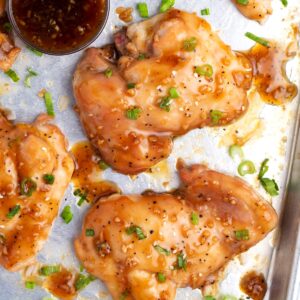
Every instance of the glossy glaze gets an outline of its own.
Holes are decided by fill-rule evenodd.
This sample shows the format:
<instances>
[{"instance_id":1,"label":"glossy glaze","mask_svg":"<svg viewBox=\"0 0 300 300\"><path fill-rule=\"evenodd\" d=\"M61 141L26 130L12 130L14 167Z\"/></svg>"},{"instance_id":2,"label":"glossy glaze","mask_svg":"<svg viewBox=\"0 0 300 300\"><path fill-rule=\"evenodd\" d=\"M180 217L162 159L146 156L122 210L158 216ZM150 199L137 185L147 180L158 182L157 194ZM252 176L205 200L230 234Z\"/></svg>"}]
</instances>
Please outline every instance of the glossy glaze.
<instances>
[{"instance_id":1,"label":"glossy glaze","mask_svg":"<svg viewBox=\"0 0 300 300\"><path fill-rule=\"evenodd\" d=\"M254 271L251 271L243 276L240 282L240 287L242 291L254 300L263 300L267 290L267 284L263 274L259 274Z\"/></svg>"},{"instance_id":2,"label":"glossy glaze","mask_svg":"<svg viewBox=\"0 0 300 300\"><path fill-rule=\"evenodd\" d=\"M99 151L104 160L117 171L128 174L135 174L146 170L168 156L172 149L172 138L185 133L192 129L207 126L225 125L232 122L244 114L248 106L247 94L251 81L251 65L243 55L234 53L230 48L222 42L206 21L192 14L177 10L173 10L140 23L130 25L126 31L119 32L115 37L115 43L121 55L116 64L107 58L105 50L93 48L87 50L75 73L73 86L81 121L91 142ZM168 95L170 87L175 87L180 95L177 99L173 99L168 112L159 107L160 101ZM210 64L213 69L212 77L202 76L195 73L195 67ZM126 111L138 107L142 111L137 121L126 118ZM195 51L185 51L183 42L196 37L197 44ZM221 117L217 122L213 122L211 115L212 110L221 112ZM105 74L106 69L111 69L113 75L108 78ZM135 89L128 89L127 83L135 83ZM147 56L142 60L141 55Z\"/></svg>"},{"instance_id":3,"label":"glossy glaze","mask_svg":"<svg viewBox=\"0 0 300 300\"><path fill-rule=\"evenodd\" d=\"M65 137L56 126L49 124L50 118L45 115L40 115L33 124L11 124L1 112L0 117L0 234L1 238L0 247L0 265L11 271L16 271L26 266L34 261L36 255L46 241L54 221L58 213L60 202L70 181L74 166L73 160L67 151L67 145ZM36 188L31 195L22 189L22 185L25 179L30 179L36 184ZM51 174L56 178L53 184L47 184L43 178L45 174ZM12 218L8 218L8 213L19 204L20 210Z\"/></svg>"},{"instance_id":4,"label":"glossy glaze","mask_svg":"<svg viewBox=\"0 0 300 300\"><path fill-rule=\"evenodd\" d=\"M189 168L180 163L178 167L183 186L181 190L174 194L122 195L115 195L101 200L94 204L86 216L84 222L81 235L75 240L75 249L78 257L88 272L105 282L114 299L119 299L123 295L127 293L126 299L151 300L157 299L166 300L174 300L177 287L188 287L198 288L213 282L219 270L236 255L245 251L265 237L275 226L277 222L277 216L271 205L262 199L256 192L240 179L228 176L208 169L202 165L194 165ZM139 239L137 234L128 234L127 230L133 225L139 226L145 238ZM244 240L238 240L235 232L243 229L248 230L249 238ZM186 270L179 268L178 258L181 254L186 260ZM163 273L166 277L166 281L162 284L156 279L159 272ZM155 245L170 251L169 256L156 250ZM86 229L94 229L95 233L93 237L86 236ZM193 213L198 216L198 223L193 223L191 218Z\"/></svg>"}]
</instances>

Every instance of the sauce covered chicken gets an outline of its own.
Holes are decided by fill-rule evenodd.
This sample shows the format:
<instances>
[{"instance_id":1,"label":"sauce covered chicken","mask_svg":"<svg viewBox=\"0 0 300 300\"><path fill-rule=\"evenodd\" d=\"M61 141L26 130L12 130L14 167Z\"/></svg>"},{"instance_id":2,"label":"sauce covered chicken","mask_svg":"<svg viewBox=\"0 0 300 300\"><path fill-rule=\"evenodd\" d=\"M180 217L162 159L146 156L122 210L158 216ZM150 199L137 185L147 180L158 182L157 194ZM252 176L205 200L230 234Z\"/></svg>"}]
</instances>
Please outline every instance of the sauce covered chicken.
<instances>
[{"instance_id":1,"label":"sauce covered chicken","mask_svg":"<svg viewBox=\"0 0 300 300\"><path fill-rule=\"evenodd\" d=\"M66 138L56 126L49 124L49 117L45 115L40 115L32 125L24 124L11 124L1 112L0 117L0 264L5 268L11 271L16 271L32 263L37 253L42 247L48 236L59 209L60 202L71 179L74 167L73 161L67 150Z\"/></svg>"},{"instance_id":2,"label":"sauce covered chicken","mask_svg":"<svg viewBox=\"0 0 300 300\"><path fill-rule=\"evenodd\" d=\"M243 1L234 0L233 1L241 12L243 15L250 19L255 20L259 22L263 22L271 13L272 15L272 9L271 0L254 0L244 1L241 3Z\"/></svg>"},{"instance_id":3,"label":"sauce covered chicken","mask_svg":"<svg viewBox=\"0 0 300 300\"><path fill-rule=\"evenodd\" d=\"M122 195L115 195L96 202L85 217L81 235L75 240L75 249L78 257L87 271L105 282L114 299L163 300L171 300L175 298L176 287L187 287L200 288L214 281L219 270L236 255L245 251L260 241L277 225L277 215L273 208L242 180L213 171L202 165L194 165L189 168L180 163L179 172L183 185L182 189L172 194Z\"/></svg>"},{"instance_id":4,"label":"sauce covered chicken","mask_svg":"<svg viewBox=\"0 0 300 300\"><path fill-rule=\"evenodd\" d=\"M75 73L73 86L81 121L92 143L99 151L104 161L121 173L134 174L144 171L169 156L172 149L172 138L184 134L192 129L207 126L217 126L229 124L243 115L248 107L247 91L251 85L252 73L251 64L244 55L233 52L230 47L224 44L206 21L193 14L177 10L172 10L166 13L156 16L146 21L132 25L115 35L115 44L121 57L115 61L115 55L109 55L107 49L92 48L87 50Z\"/></svg>"}]
</instances>

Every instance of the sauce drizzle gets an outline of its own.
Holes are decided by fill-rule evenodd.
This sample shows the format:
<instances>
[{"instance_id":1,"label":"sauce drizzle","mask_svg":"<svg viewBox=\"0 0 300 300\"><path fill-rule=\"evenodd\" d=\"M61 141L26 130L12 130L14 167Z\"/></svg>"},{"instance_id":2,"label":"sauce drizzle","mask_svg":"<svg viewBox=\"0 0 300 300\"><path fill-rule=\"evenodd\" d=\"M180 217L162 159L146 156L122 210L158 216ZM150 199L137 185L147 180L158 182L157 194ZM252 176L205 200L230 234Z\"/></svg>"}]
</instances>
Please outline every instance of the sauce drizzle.
<instances>
[{"instance_id":1,"label":"sauce drizzle","mask_svg":"<svg viewBox=\"0 0 300 300\"><path fill-rule=\"evenodd\" d=\"M246 273L243 277L240 282L240 287L243 292L249 296L254 300L263 300L267 290L267 285L263 274L259 274L254 271L253 271Z\"/></svg>"}]
</instances>

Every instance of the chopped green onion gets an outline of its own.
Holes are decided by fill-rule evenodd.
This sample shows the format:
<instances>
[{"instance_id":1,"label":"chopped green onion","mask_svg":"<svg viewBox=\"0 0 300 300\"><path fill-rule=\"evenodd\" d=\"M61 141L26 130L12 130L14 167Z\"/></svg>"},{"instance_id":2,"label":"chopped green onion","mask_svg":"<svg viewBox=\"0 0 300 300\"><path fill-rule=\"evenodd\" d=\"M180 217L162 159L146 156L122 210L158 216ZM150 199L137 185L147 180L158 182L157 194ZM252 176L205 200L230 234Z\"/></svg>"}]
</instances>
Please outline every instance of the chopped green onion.
<instances>
[{"instance_id":1,"label":"chopped green onion","mask_svg":"<svg viewBox=\"0 0 300 300\"><path fill-rule=\"evenodd\" d=\"M134 89L136 86L136 84L134 83L128 83L127 86L128 89Z\"/></svg>"},{"instance_id":2,"label":"chopped green onion","mask_svg":"<svg viewBox=\"0 0 300 300\"><path fill-rule=\"evenodd\" d=\"M234 144L229 147L229 154L232 159L236 159L234 158L239 157L241 159L243 159L244 155L242 148L238 145Z\"/></svg>"},{"instance_id":3,"label":"chopped green onion","mask_svg":"<svg viewBox=\"0 0 300 300\"><path fill-rule=\"evenodd\" d=\"M45 174L44 176L43 174L43 179L45 183L51 185L53 184L55 180L55 176L52 174Z\"/></svg>"},{"instance_id":4,"label":"chopped green onion","mask_svg":"<svg viewBox=\"0 0 300 300\"><path fill-rule=\"evenodd\" d=\"M79 275L75 282L75 287L76 291L78 291L83 289L87 286L93 281L96 279L94 277L90 275L86 276L82 274L79 274Z\"/></svg>"},{"instance_id":5,"label":"chopped green onion","mask_svg":"<svg viewBox=\"0 0 300 300\"><path fill-rule=\"evenodd\" d=\"M31 86L31 77L39 76L38 75L38 74L30 68L27 68L27 71L28 73L25 78L24 83L25 86L30 88Z\"/></svg>"},{"instance_id":6,"label":"chopped green onion","mask_svg":"<svg viewBox=\"0 0 300 300\"><path fill-rule=\"evenodd\" d=\"M95 232L94 229L87 228L85 233L87 237L91 237L95 236Z\"/></svg>"},{"instance_id":7,"label":"chopped green onion","mask_svg":"<svg viewBox=\"0 0 300 300\"><path fill-rule=\"evenodd\" d=\"M4 73L6 74L6 75L11 78L13 82L18 82L20 79L18 75L14 70L10 69Z\"/></svg>"},{"instance_id":8,"label":"chopped green onion","mask_svg":"<svg viewBox=\"0 0 300 300\"><path fill-rule=\"evenodd\" d=\"M135 107L134 108L128 109L126 112L126 117L131 120L137 120L140 116L142 111L141 108Z\"/></svg>"},{"instance_id":9,"label":"chopped green onion","mask_svg":"<svg viewBox=\"0 0 300 300\"><path fill-rule=\"evenodd\" d=\"M171 106L172 101L170 97L165 97L160 101L159 106L160 108L168 112L170 112Z\"/></svg>"},{"instance_id":10,"label":"chopped green onion","mask_svg":"<svg viewBox=\"0 0 300 300\"><path fill-rule=\"evenodd\" d=\"M191 223L194 225L198 225L199 223L199 217L197 213L193 212L192 211L191 218Z\"/></svg>"},{"instance_id":11,"label":"chopped green onion","mask_svg":"<svg viewBox=\"0 0 300 300\"><path fill-rule=\"evenodd\" d=\"M249 240L249 230L247 229L241 229L243 230L234 231L235 237L236 239L240 241L244 241Z\"/></svg>"},{"instance_id":12,"label":"chopped green onion","mask_svg":"<svg viewBox=\"0 0 300 300\"><path fill-rule=\"evenodd\" d=\"M210 9L208 8L203 9L201 10L201 14L202 16L206 15L210 15Z\"/></svg>"},{"instance_id":13,"label":"chopped green onion","mask_svg":"<svg viewBox=\"0 0 300 300\"><path fill-rule=\"evenodd\" d=\"M269 169L268 165L269 159L265 159L261 165L260 171L258 177L259 180L264 188L266 192L272 196L277 196L279 193L279 189L278 185L274 179L264 178L264 176L267 172Z\"/></svg>"},{"instance_id":14,"label":"chopped green onion","mask_svg":"<svg viewBox=\"0 0 300 300\"><path fill-rule=\"evenodd\" d=\"M279 189L278 185L274 179L265 178L261 178L260 181L266 192L272 196L277 196L279 193Z\"/></svg>"},{"instance_id":15,"label":"chopped green onion","mask_svg":"<svg viewBox=\"0 0 300 300\"><path fill-rule=\"evenodd\" d=\"M148 8L147 4L148 3L142 2L137 4L137 8L141 17L144 18L148 18L149 16Z\"/></svg>"},{"instance_id":16,"label":"chopped green onion","mask_svg":"<svg viewBox=\"0 0 300 300\"><path fill-rule=\"evenodd\" d=\"M157 278L158 282L163 283L166 281L166 277L163 273L159 272L158 274L157 272Z\"/></svg>"},{"instance_id":17,"label":"chopped green onion","mask_svg":"<svg viewBox=\"0 0 300 300\"><path fill-rule=\"evenodd\" d=\"M98 163L98 167L99 166L101 170L105 170L109 168L109 165L107 164L102 160L101 159Z\"/></svg>"},{"instance_id":18,"label":"chopped green onion","mask_svg":"<svg viewBox=\"0 0 300 300\"><path fill-rule=\"evenodd\" d=\"M191 52L195 50L198 42L196 38L195 37L191 37L193 38L187 39L185 40L183 44L183 47L185 51Z\"/></svg>"},{"instance_id":19,"label":"chopped green onion","mask_svg":"<svg viewBox=\"0 0 300 300\"><path fill-rule=\"evenodd\" d=\"M50 93L46 91L44 95L44 100L47 112L48 115L51 116L55 116L54 108L51 94Z\"/></svg>"},{"instance_id":20,"label":"chopped green onion","mask_svg":"<svg viewBox=\"0 0 300 300\"><path fill-rule=\"evenodd\" d=\"M80 189L76 189L74 192L74 196L78 196L79 198L79 200L77 204L79 206L81 206L87 199L86 200L87 195L86 193L82 193Z\"/></svg>"},{"instance_id":21,"label":"chopped green onion","mask_svg":"<svg viewBox=\"0 0 300 300\"><path fill-rule=\"evenodd\" d=\"M180 97L180 96L176 88L175 87L171 87L169 91L169 94L170 98L175 99Z\"/></svg>"},{"instance_id":22,"label":"chopped green onion","mask_svg":"<svg viewBox=\"0 0 300 300\"><path fill-rule=\"evenodd\" d=\"M120 295L120 299L118 300L124 300L129 296L129 292L127 290L125 291Z\"/></svg>"},{"instance_id":23,"label":"chopped green onion","mask_svg":"<svg viewBox=\"0 0 300 300\"><path fill-rule=\"evenodd\" d=\"M9 209L9 211L6 216L8 219L11 219L18 214L21 208L21 206L19 205L17 205Z\"/></svg>"},{"instance_id":24,"label":"chopped green onion","mask_svg":"<svg viewBox=\"0 0 300 300\"><path fill-rule=\"evenodd\" d=\"M212 77L213 73L213 67L209 64L203 64L205 65L198 66L195 68L195 72L199 75L207 77Z\"/></svg>"},{"instance_id":25,"label":"chopped green onion","mask_svg":"<svg viewBox=\"0 0 300 300\"><path fill-rule=\"evenodd\" d=\"M32 196L33 192L36 191L37 187L37 185L35 181L34 181L30 178L26 178L21 181L21 192L20 190L21 195L24 195L28 197Z\"/></svg>"},{"instance_id":26,"label":"chopped green onion","mask_svg":"<svg viewBox=\"0 0 300 300\"><path fill-rule=\"evenodd\" d=\"M31 47L27 47L30 51L34 53L35 55L40 57L43 56L43 53Z\"/></svg>"},{"instance_id":27,"label":"chopped green onion","mask_svg":"<svg viewBox=\"0 0 300 300\"><path fill-rule=\"evenodd\" d=\"M213 125L218 125L220 120L222 117L223 113L220 111L216 110L212 110L210 113L210 117Z\"/></svg>"},{"instance_id":28,"label":"chopped green onion","mask_svg":"<svg viewBox=\"0 0 300 300\"><path fill-rule=\"evenodd\" d=\"M145 60L147 56L145 55L147 54L141 53L140 53L138 57L138 60L142 61L140 60Z\"/></svg>"},{"instance_id":29,"label":"chopped green onion","mask_svg":"<svg viewBox=\"0 0 300 300\"><path fill-rule=\"evenodd\" d=\"M135 233L139 240L140 240L146 239L146 235L143 232L142 228L138 226L134 225L129 226L131 227L126 228L126 232L129 236L130 235L134 233Z\"/></svg>"},{"instance_id":30,"label":"chopped green onion","mask_svg":"<svg viewBox=\"0 0 300 300\"><path fill-rule=\"evenodd\" d=\"M32 281L26 281L25 283L25 287L28 289L34 289L36 285L36 283Z\"/></svg>"},{"instance_id":31,"label":"chopped green onion","mask_svg":"<svg viewBox=\"0 0 300 300\"><path fill-rule=\"evenodd\" d=\"M268 41L263 39L263 38L257 36L249 32L246 32L245 36L254 41L257 43L258 43L266 47L270 47L269 43Z\"/></svg>"},{"instance_id":32,"label":"chopped green onion","mask_svg":"<svg viewBox=\"0 0 300 300\"><path fill-rule=\"evenodd\" d=\"M64 221L67 225L68 224L72 221L73 217L73 212L72 214L71 208L68 204L67 206L65 206L60 216L61 216L61 217Z\"/></svg>"},{"instance_id":33,"label":"chopped green onion","mask_svg":"<svg viewBox=\"0 0 300 300\"><path fill-rule=\"evenodd\" d=\"M249 0L237 0L237 3L241 5L244 5L245 6L249 4Z\"/></svg>"},{"instance_id":34,"label":"chopped green onion","mask_svg":"<svg viewBox=\"0 0 300 300\"><path fill-rule=\"evenodd\" d=\"M162 2L160 8L160 12L162 13L167 11L173 7L175 3L175 0L162 0Z\"/></svg>"},{"instance_id":35,"label":"chopped green onion","mask_svg":"<svg viewBox=\"0 0 300 300\"><path fill-rule=\"evenodd\" d=\"M104 73L105 77L107 78L111 78L113 74L113 73L112 69L108 68L107 68Z\"/></svg>"},{"instance_id":36,"label":"chopped green onion","mask_svg":"<svg viewBox=\"0 0 300 300\"><path fill-rule=\"evenodd\" d=\"M248 174L253 174L257 171L256 170L254 163L251 161L248 160L241 162L238 167L238 173L242 176L244 176Z\"/></svg>"},{"instance_id":37,"label":"chopped green onion","mask_svg":"<svg viewBox=\"0 0 300 300\"><path fill-rule=\"evenodd\" d=\"M187 269L187 259L185 258L184 257L182 252L181 254L177 255L177 263L176 268L179 269L183 269L185 272Z\"/></svg>"},{"instance_id":38,"label":"chopped green onion","mask_svg":"<svg viewBox=\"0 0 300 300\"><path fill-rule=\"evenodd\" d=\"M5 22L2 27L3 27L3 29L6 33L10 33L12 30L12 26L9 22Z\"/></svg>"},{"instance_id":39,"label":"chopped green onion","mask_svg":"<svg viewBox=\"0 0 300 300\"><path fill-rule=\"evenodd\" d=\"M288 4L288 0L281 0L281 2L286 8Z\"/></svg>"},{"instance_id":40,"label":"chopped green onion","mask_svg":"<svg viewBox=\"0 0 300 300\"><path fill-rule=\"evenodd\" d=\"M171 251L164 248L158 245L155 245L154 248L156 251L167 256L170 256L171 255Z\"/></svg>"},{"instance_id":41,"label":"chopped green onion","mask_svg":"<svg viewBox=\"0 0 300 300\"><path fill-rule=\"evenodd\" d=\"M60 271L60 266L56 265L51 265L53 266L49 265L51 266L43 266L40 270L40 274L43 276L49 276L55 273L61 272Z\"/></svg>"},{"instance_id":42,"label":"chopped green onion","mask_svg":"<svg viewBox=\"0 0 300 300\"><path fill-rule=\"evenodd\" d=\"M269 159L266 159L262 162L260 170L258 177L259 180L262 179L269 169L268 165Z\"/></svg>"},{"instance_id":43,"label":"chopped green onion","mask_svg":"<svg viewBox=\"0 0 300 300\"><path fill-rule=\"evenodd\" d=\"M206 296L204 296L204 300L216 300L216 298L212 296L208 295Z\"/></svg>"}]
</instances>

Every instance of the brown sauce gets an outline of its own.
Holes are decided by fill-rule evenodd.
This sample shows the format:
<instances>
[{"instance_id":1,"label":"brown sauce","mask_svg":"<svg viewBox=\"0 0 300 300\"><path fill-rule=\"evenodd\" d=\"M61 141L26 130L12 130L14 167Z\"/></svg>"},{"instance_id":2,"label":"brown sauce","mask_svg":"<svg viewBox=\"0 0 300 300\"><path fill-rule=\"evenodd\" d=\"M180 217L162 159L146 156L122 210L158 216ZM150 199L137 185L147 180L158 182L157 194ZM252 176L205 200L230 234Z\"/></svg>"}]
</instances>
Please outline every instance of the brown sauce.
<instances>
[{"instance_id":1,"label":"brown sauce","mask_svg":"<svg viewBox=\"0 0 300 300\"><path fill-rule=\"evenodd\" d=\"M263 274L259 274L254 271L245 274L241 280L240 283L240 287L243 292L249 296L254 300L263 300L267 290L267 285Z\"/></svg>"},{"instance_id":2,"label":"brown sauce","mask_svg":"<svg viewBox=\"0 0 300 300\"><path fill-rule=\"evenodd\" d=\"M80 189L82 193L86 193L88 202L92 202L98 199L98 198L120 192L119 188L113 183L105 181L101 178L101 173L103 168L101 158L95 154L94 150L89 142L79 142L72 147L72 152L74 156L76 163L76 168L72 178L72 181L76 189Z\"/></svg>"},{"instance_id":3,"label":"brown sauce","mask_svg":"<svg viewBox=\"0 0 300 300\"><path fill-rule=\"evenodd\" d=\"M297 94L297 87L289 81L286 75L285 67L288 60L292 58L295 54L289 50L290 46L286 49L284 49L275 43L270 41L270 47L265 47L259 44L257 44L246 53L246 55L252 63L254 79L254 84L258 92L264 101L270 104L277 105L283 104L292 100Z\"/></svg>"},{"instance_id":4,"label":"brown sauce","mask_svg":"<svg viewBox=\"0 0 300 300\"><path fill-rule=\"evenodd\" d=\"M49 292L60 299L66 300L70 300L74 299L77 294L75 287L75 285L76 275L69 271L63 268L60 272L52 274L51 276L47 277L46 282L45 280L44 286Z\"/></svg>"},{"instance_id":5,"label":"brown sauce","mask_svg":"<svg viewBox=\"0 0 300 300\"><path fill-rule=\"evenodd\" d=\"M106 9L106 0L16 0L12 0L12 8L13 14L19 29L24 38L32 44L45 51L61 52L70 51L83 45L91 39L97 32L104 20Z\"/></svg>"}]
</instances>

